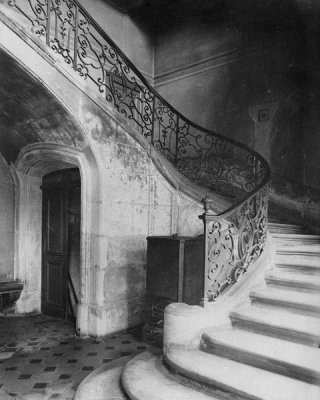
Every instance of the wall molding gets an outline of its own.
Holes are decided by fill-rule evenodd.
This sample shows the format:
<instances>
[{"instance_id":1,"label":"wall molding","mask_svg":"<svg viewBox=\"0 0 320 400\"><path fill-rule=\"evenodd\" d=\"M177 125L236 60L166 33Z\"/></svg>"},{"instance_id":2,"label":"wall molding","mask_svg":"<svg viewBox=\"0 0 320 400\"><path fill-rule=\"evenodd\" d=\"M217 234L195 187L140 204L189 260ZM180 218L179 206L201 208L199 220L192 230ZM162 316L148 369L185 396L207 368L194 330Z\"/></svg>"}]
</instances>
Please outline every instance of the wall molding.
<instances>
[{"instance_id":1,"label":"wall molding","mask_svg":"<svg viewBox=\"0 0 320 400\"><path fill-rule=\"evenodd\" d=\"M159 74L155 73L154 80L154 87L157 88L176 81L182 80L186 78L213 70L238 61L243 58L247 59L250 57L254 56L261 51L266 51L266 47L257 46L250 48L243 48L237 47L227 51L219 53L201 60L178 67Z\"/></svg>"},{"instance_id":2,"label":"wall molding","mask_svg":"<svg viewBox=\"0 0 320 400\"><path fill-rule=\"evenodd\" d=\"M219 53L192 63L187 64L179 67L173 68L165 72L158 74L155 73L154 80L155 87L164 85L169 83L175 81L191 76L208 71L228 64L237 61L242 56L242 51L238 48L234 48L229 51Z\"/></svg>"}]
</instances>

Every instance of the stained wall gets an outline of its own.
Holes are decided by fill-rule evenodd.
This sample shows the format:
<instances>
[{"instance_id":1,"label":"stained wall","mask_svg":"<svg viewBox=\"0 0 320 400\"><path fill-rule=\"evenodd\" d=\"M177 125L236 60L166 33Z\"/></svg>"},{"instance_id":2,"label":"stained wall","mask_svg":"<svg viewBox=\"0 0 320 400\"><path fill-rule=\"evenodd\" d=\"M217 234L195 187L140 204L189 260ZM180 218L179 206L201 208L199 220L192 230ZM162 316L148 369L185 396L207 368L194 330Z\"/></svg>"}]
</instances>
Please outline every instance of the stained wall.
<instances>
[{"instance_id":1,"label":"stained wall","mask_svg":"<svg viewBox=\"0 0 320 400\"><path fill-rule=\"evenodd\" d=\"M1 236L0 245L0 282L14 279L14 225L15 221L14 202L15 195L13 178L8 165L0 154L0 222L1 220L0 229L0 238Z\"/></svg>"},{"instance_id":2,"label":"stained wall","mask_svg":"<svg viewBox=\"0 0 320 400\"><path fill-rule=\"evenodd\" d=\"M179 234L196 235L202 232L202 223L197 216L202 213L201 205L179 192L170 184L156 167L146 149L127 133L125 129L115 121L108 119L105 114L92 105L86 104L83 109L83 114L87 124L90 128L91 140L96 143L102 168L101 185L102 203L101 228L105 235L102 264L92 271L91 279L93 287L98 287L99 281L103 280L103 298L93 296L90 302L94 305L101 306L101 300L104 310L95 309L101 321L114 331L143 322L145 309L146 253L146 237L150 235L166 235ZM191 213L182 215L188 207Z\"/></svg>"}]
</instances>

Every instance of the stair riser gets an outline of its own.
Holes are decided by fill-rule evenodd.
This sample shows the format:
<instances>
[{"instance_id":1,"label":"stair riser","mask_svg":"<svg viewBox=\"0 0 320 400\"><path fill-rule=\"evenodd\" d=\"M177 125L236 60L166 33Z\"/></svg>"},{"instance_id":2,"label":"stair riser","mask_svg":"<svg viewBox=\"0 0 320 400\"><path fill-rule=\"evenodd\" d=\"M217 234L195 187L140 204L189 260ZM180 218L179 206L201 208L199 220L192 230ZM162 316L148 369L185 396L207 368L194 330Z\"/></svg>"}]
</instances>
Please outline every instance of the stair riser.
<instances>
[{"instance_id":1,"label":"stair riser","mask_svg":"<svg viewBox=\"0 0 320 400\"><path fill-rule=\"evenodd\" d=\"M312 335L304 332L296 331L289 330L280 326L273 326L255 321L253 321L231 317L232 326L238 328L257 333L263 334L269 336L275 337L286 340L315 347L319 347L320 341L320 335Z\"/></svg>"},{"instance_id":2,"label":"stair riser","mask_svg":"<svg viewBox=\"0 0 320 400\"><path fill-rule=\"evenodd\" d=\"M267 286L270 287L279 288L283 288L294 291L295 290L302 292L315 293L320 293L320 285L315 284L315 285L310 284L312 283L294 282L278 280L270 278L267 278L266 281Z\"/></svg>"},{"instance_id":3,"label":"stair riser","mask_svg":"<svg viewBox=\"0 0 320 400\"><path fill-rule=\"evenodd\" d=\"M315 371L289 364L285 362L262 356L258 354L248 352L238 348L228 346L228 345L210 340L210 342L207 341L204 334L201 348L206 352L246 364L296 379L298 379L309 383L320 384L320 373L316 373Z\"/></svg>"},{"instance_id":4,"label":"stair riser","mask_svg":"<svg viewBox=\"0 0 320 400\"><path fill-rule=\"evenodd\" d=\"M267 299L263 298L251 297L251 301L252 305L262 307L267 307L276 308L282 310L289 310L294 313L303 315L307 315L312 317L316 317L320 316L320 307L318 306L290 302L288 301L284 301L277 299Z\"/></svg>"}]
</instances>

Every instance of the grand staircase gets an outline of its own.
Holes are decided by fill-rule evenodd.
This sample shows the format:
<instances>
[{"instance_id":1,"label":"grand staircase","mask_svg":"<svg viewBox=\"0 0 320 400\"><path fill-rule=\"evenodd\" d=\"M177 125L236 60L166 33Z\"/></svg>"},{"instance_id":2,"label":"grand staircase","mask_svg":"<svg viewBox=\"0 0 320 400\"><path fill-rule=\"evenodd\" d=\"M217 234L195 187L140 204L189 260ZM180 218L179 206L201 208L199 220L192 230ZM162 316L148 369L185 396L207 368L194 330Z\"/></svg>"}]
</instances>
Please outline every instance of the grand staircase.
<instances>
[{"instance_id":1,"label":"grand staircase","mask_svg":"<svg viewBox=\"0 0 320 400\"><path fill-rule=\"evenodd\" d=\"M319 400L320 394L320 236L307 234L303 228L295 225L270 223L269 228L273 238L276 253L274 265L266 267L264 280L258 289L251 292L246 304L232 311L229 315L229 323L220 327L210 328L210 320L207 321L207 327L202 331L200 344L198 348L189 347L182 344L170 346L163 355L156 355L146 352L137 356L116 370L111 368L100 373L100 381L111 383L110 376L118 375L113 380L113 385L105 386L100 394L95 380L95 399L168 400L243 399L284 400ZM85 384L80 385L75 400L87 399L92 388L92 383L88 377Z\"/></svg>"},{"instance_id":2,"label":"grand staircase","mask_svg":"<svg viewBox=\"0 0 320 400\"><path fill-rule=\"evenodd\" d=\"M36 40L66 60L66 69L70 67L98 91L110 107L114 107L155 151L163 156L159 159L164 165L166 160L184 177L182 191L192 180L197 186L193 193L193 200L200 201L201 187L210 195L204 200L205 211L203 215L205 247L204 265L199 267L204 283L202 304L207 312L207 319L199 337L195 337L194 345L183 341L165 346L163 354L143 353L132 359L120 359L95 371L80 384L75 396L75 400L189 400L207 399L320 400L320 369L319 354L320 332L320 237L308 234L299 226L273 222L268 226L274 240L275 262L265 261L265 274L260 284L250 292L245 302L229 311L223 325L215 323L217 309L214 305L239 286L239 280L253 272L265 249L267 238L268 191L267 187L270 175L268 164L261 156L247 146L198 126L178 112L159 95L102 29L76 0L55 1L45 0L10 1L1 2L0 15L9 28L15 18L23 28L23 38L27 33L26 25L30 24L32 33L25 40ZM218 194L228 197L230 202L219 208L216 201ZM202 313L198 307L193 314Z\"/></svg>"}]
</instances>

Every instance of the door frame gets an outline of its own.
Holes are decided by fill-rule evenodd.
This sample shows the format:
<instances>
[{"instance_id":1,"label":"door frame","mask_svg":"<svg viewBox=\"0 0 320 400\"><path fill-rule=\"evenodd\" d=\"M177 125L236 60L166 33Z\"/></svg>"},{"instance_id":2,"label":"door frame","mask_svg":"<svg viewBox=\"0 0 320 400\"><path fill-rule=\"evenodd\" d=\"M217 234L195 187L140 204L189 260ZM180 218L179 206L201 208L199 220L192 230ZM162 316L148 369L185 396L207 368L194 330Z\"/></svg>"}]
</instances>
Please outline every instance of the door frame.
<instances>
[{"instance_id":1,"label":"door frame","mask_svg":"<svg viewBox=\"0 0 320 400\"><path fill-rule=\"evenodd\" d=\"M70 168L52 172L56 175L57 173L62 180L50 182L45 181L48 175L44 175L41 187L42 193L42 276L41 299L41 307L42 313L49 315L60 315L60 318L75 322L76 312L72 307L69 289L70 283L70 264L69 249L70 241L69 220L70 200L75 193L81 205L81 180L78 180L76 170L79 174L79 168ZM49 248L50 242L48 220L49 215L48 213L52 200L58 198L61 206L61 237L60 250ZM51 285L48 279L48 270L47 268L50 263L62 265L60 280L61 294L62 301L60 306L54 303L50 304L48 297L48 290ZM77 253L80 257L80 236L77 235ZM80 233L81 214L77 226ZM78 264L77 272L78 280L80 271ZM77 301L79 296L76 296Z\"/></svg>"},{"instance_id":2,"label":"door frame","mask_svg":"<svg viewBox=\"0 0 320 400\"><path fill-rule=\"evenodd\" d=\"M89 309L91 293L95 288L91 289L89 280L91 265L98 265L101 257L95 242L95 237L100 236L98 231L100 216L100 181L98 164L95 155L89 146L82 150L78 150L69 146L49 143L39 143L30 145L22 149L15 165L10 167L14 177L16 186L15 259L15 278L24 281L24 289L16 305L16 312L20 314L37 313L41 312L41 288L42 246L41 240L42 234L42 193L40 188L43 176L50 172L68 168L79 167L81 179L81 225L80 254L80 296L77 311L76 330L81 335L89 335Z\"/></svg>"}]
</instances>

